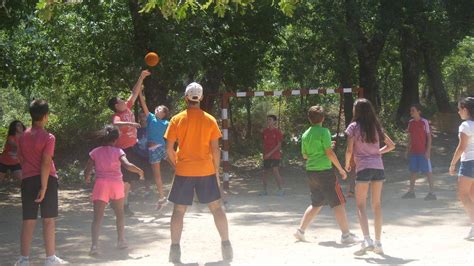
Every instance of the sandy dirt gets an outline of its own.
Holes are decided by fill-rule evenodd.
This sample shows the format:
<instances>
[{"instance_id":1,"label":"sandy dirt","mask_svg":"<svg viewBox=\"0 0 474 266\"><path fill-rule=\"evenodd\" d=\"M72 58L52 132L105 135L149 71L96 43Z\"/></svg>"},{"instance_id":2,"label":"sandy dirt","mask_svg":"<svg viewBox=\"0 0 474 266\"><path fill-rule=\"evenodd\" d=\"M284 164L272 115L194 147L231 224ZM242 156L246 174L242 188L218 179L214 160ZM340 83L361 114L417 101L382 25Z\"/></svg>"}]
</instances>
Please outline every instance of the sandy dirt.
<instances>
[{"instance_id":1,"label":"sandy dirt","mask_svg":"<svg viewBox=\"0 0 474 266\"><path fill-rule=\"evenodd\" d=\"M227 213L230 225L231 240L234 248L234 259L231 265L284 264L341 264L364 265L380 264L393 265L451 265L455 264L474 265L474 243L464 239L470 229L468 219L456 197L456 178L447 175L447 167L453 147L452 142L444 136L438 136L433 154L434 171L438 201L423 201L429 187L423 178L417 182L417 199L400 199L407 187L407 163L396 153L385 158L387 181L384 188L383 203L384 225L382 239L385 255L369 254L357 257L353 253L359 249L359 245L349 246L340 244L340 232L329 207L325 207L307 231L306 236L309 242L297 242L292 235L298 225L302 215L310 200L304 172L296 168L283 169L283 175L286 181L285 196L281 197L275 195L274 184L270 196L258 196L260 186L259 171L248 172L232 179L232 194L228 195ZM90 227L92 216L92 206L90 202L90 189L76 189L61 189L60 194L60 216L57 220L57 254L75 265L145 265L149 264L158 265L168 264L169 241L169 227L171 203L158 213L154 209L156 199L143 200L140 195L130 204L137 215L126 219L126 234L130 248L124 252L116 248L115 218L111 210L107 209L100 240L101 255L96 258L88 257L90 243ZM206 206L195 203L186 214L182 242L182 261L187 265L229 265L221 260L219 237L211 216ZM1 188L0 193L0 265L12 265L19 254L19 237L21 221L21 204L18 188ZM32 265L42 265L44 254L40 224L38 224L32 246L31 259ZM361 237L361 232L357 219L354 199L350 198L346 206L352 231ZM169 184L169 174L164 182Z\"/></svg>"}]
</instances>

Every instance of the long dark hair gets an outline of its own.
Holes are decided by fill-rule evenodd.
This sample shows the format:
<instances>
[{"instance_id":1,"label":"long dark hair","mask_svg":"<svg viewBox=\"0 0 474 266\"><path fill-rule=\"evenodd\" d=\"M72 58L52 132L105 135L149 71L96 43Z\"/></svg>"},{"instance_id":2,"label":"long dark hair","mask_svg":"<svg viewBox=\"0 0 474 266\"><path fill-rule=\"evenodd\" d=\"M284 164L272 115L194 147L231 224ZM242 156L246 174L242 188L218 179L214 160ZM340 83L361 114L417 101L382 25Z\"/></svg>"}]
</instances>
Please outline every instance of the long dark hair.
<instances>
[{"instance_id":1,"label":"long dark hair","mask_svg":"<svg viewBox=\"0 0 474 266\"><path fill-rule=\"evenodd\" d=\"M366 99L362 98L356 100L354 104L354 112L352 122L356 122L359 126L362 139L363 142L370 143L374 143L378 141L376 140L382 141L384 140L384 136L382 128L380 123L375 113L375 111L370 101Z\"/></svg>"},{"instance_id":2,"label":"long dark hair","mask_svg":"<svg viewBox=\"0 0 474 266\"><path fill-rule=\"evenodd\" d=\"M473 120L474 118L474 97L464 97L466 98L462 98L459 102L459 104L461 108L465 108L468 110L470 118L469 119L469 120Z\"/></svg>"},{"instance_id":3,"label":"long dark hair","mask_svg":"<svg viewBox=\"0 0 474 266\"><path fill-rule=\"evenodd\" d=\"M97 133L97 137L101 144L102 145L108 145L112 143L118 139L120 134L119 130L116 126L110 125L106 125L104 128Z\"/></svg>"},{"instance_id":4,"label":"long dark hair","mask_svg":"<svg viewBox=\"0 0 474 266\"><path fill-rule=\"evenodd\" d=\"M12 136L16 135L16 127L18 123L20 123L23 129L23 131L26 129L24 125L21 121L17 120L12 121L9 125L8 132L8 136Z\"/></svg>"}]
</instances>

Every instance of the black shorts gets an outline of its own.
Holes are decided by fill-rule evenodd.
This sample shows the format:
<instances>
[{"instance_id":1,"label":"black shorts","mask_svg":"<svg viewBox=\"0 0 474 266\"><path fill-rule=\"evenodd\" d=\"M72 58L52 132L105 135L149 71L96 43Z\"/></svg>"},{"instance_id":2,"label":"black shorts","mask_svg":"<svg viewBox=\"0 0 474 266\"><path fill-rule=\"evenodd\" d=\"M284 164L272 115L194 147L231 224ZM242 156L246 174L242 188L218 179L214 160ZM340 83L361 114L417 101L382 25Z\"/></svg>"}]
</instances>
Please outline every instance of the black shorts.
<instances>
[{"instance_id":1,"label":"black shorts","mask_svg":"<svg viewBox=\"0 0 474 266\"><path fill-rule=\"evenodd\" d=\"M132 147L128 147L130 148L123 149L129 162L137 166L140 164L140 160L141 160L140 156L136 154ZM139 175L135 173L129 171L124 167L122 165L121 169L123 176L123 181L127 183L129 183L132 181L139 180Z\"/></svg>"},{"instance_id":2,"label":"black shorts","mask_svg":"<svg viewBox=\"0 0 474 266\"><path fill-rule=\"evenodd\" d=\"M263 161L264 170L265 169L270 169L274 167L279 167L280 163L280 160L278 159L267 159Z\"/></svg>"},{"instance_id":3,"label":"black shorts","mask_svg":"<svg viewBox=\"0 0 474 266\"><path fill-rule=\"evenodd\" d=\"M311 193L311 199L313 207L319 207L324 205L328 205L332 208L340 205L345 203L345 198L336 176L333 169L328 170L318 171L307 171L308 181Z\"/></svg>"},{"instance_id":4,"label":"black shorts","mask_svg":"<svg viewBox=\"0 0 474 266\"><path fill-rule=\"evenodd\" d=\"M11 165L7 165L0 163L0 173L7 173L8 169L11 172L13 172L21 170L21 165L19 164Z\"/></svg>"},{"instance_id":5,"label":"black shorts","mask_svg":"<svg viewBox=\"0 0 474 266\"><path fill-rule=\"evenodd\" d=\"M38 212L38 208L40 208L42 218L53 218L58 216L58 179L55 177L49 176L48 181L48 186L43 200L40 204L35 202L41 187L41 176L34 176L32 177L28 177L22 180L21 185L21 196L22 202L23 220L37 219Z\"/></svg>"},{"instance_id":6,"label":"black shorts","mask_svg":"<svg viewBox=\"0 0 474 266\"><path fill-rule=\"evenodd\" d=\"M382 169L376 169L368 168L360 171L356 173L356 182L363 183L368 183L376 181L385 181L384 170Z\"/></svg>"},{"instance_id":7,"label":"black shorts","mask_svg":"<svg viewBox=\"0 0 474 266\"><path fill-rule=\"evenodd\" d=\"M200 203L206 204L220 199L221 197L219 186L215 175L208 176L198 177L193 177L175 176L169 197L169 201L181 205L192 205L194 194L195 192Z\"/></svg>"}]
</instances>

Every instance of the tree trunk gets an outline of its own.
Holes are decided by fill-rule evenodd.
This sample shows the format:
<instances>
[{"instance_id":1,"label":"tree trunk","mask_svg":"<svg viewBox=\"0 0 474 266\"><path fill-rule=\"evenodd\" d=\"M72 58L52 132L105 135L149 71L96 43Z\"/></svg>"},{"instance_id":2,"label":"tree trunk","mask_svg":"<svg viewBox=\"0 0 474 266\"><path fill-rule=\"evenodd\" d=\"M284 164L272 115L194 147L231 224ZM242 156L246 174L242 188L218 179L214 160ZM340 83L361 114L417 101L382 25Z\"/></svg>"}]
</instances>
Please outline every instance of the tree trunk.
<instances>
[{"instance_id":1,"label":"tree trunk","mask_svg":"<svg viewBox=\"0 0 474 266\"><path fill-rule=\"evenodd\" d=\"M400 45L402 68L402 92L397 113L396 120L400 123L402 118L408 116L409 112L409 107L413 104L419 103L420 99L418 86L419 82L420 71L418 63L419 59L418 52L418 41L412 25L402 25L400 32L401 41Z\"/></svg>"},{"instance_id":2,"label":"tree trunk","mask_svg":"<svg viewBox=\"0 0 474 266\"><path fill-rule=\"evenodd\" d=\"M353 87L353 76L351 60L350 55L350 43L341 36L337 43L336 52L336 62L339 62L338 67L336 69L341 88L349 88ZM353 95L344 93L343 96L344 106L344 114L345 128L349 125L352 119L353 113L352 114L354 100Z\"/></svg>"},{"instance_id":3,"label":"tree trunk","mask_svg":"<svg viewBox=\"0 0 474 266\"><path fill-rule=\"evenodd\" d=\"M248 97L247 96L245 105L246 109L247 126L246 139L250 139L252 136L252 128L251 111L251 99Z\"/></svg>"},{"instance_id":4,"label":"tree trunk","mask_svg":"<svg viewBox=\"0 0 474 266\"><path fill-rule=\"evenodd\" d=\"M428 79L428 83L429 83L434 95L439 112L445 113L454 112L453 108L449 105L449 99L443 84L441 69L441 59L437 58L437 57L431 44L430 45L428 40L422 47L424 61L424 65L425 69Z\"/></svg>"},{"instance_id":5,"label":"tree trunk","mask_svg":"<svg viewBox=\"0 0 474 266\"><path fill-rule=\"evenodd\" d=\"M380 106L380 103L378 99L378 93L379 89L377 79L377 65L378 57L376 58L367 54L366 48L365 48L358 52L359 68L359 82L360 86L364 89L364 98L368 99L374 106L377 110Z\"/></svg>"},{"instance_id":6,"label":"tree trunk","mask_svg":"<svg viewBox=\"0 0 474 266\"><path fill-rule=\"evenodd\" d=\"M219 88L222 82L223 76L220 70L212 69L207 71L205 76L202 82L204 93L204 98L201 104L201 108L205 111L212 114L214 110L214 105L215 101L218 96L219 92Z\"/></svg>"}]
</instances>

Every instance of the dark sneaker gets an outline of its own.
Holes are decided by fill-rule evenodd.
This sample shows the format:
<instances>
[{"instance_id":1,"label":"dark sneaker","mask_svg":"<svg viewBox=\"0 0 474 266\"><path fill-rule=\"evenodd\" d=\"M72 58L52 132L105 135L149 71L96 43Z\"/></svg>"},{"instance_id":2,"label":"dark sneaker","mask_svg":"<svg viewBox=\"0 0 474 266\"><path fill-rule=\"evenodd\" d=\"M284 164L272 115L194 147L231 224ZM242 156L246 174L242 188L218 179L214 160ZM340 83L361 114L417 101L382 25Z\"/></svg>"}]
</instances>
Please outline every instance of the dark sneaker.
<instances>
[{"instance_id":1,"label":"dark sneaker","mask_svg":"<svg viewBox=\"0 0 474 266\"><path fill-rule=\"evenodd\" d=\"M232 261L233 257L233 251L232 246L230 242L231 241L224 241L221 243L221 247L222 255L223 260L228 261Z\"/></svg>"},{"instance_id":2,"label":"dark sneaker","mask_svg":"<svg viewBox=\"0 0 474 266\"><path fill-rule=\"evenodd\" d=\"M429 193L428 193L424 199L425 200L429 201L430 200L437 200L437 198L435 194L431 192Z\"/></svg>"},{"instance_id":3,"label":"dark sneaker","mask_svg":"<svg viewBox=\"0 0 474 266\"><path fill-rule=\"evenodd\" d=\"M181 258L180 260L181 254L180 245L178 244L173 244L170 246L169 261L170 262L176 264L182 263L181 262Z\"/></svg>"},{"instance_id":4,"label":"dark sneaker","mask_svg":"<svg viewBox=\"0 0 474 266\"><path fill-rule=\"evenodd\" d=\"M130 208L128 204L124 206L124 212L125 216L130 217L134 215L134 212L130 210Z\"/></svg>"},{"instance_id":5,"label":"dark sneaker","mask_svg":"<svg viewBox=\"0 0 474 266\"><path fill-rule=\"evenodd\" d=\"M413 191L409 191L401 197L403 198L401 199L412 199L416 198L415 192Z\"/></svg>"}]
</instances>

